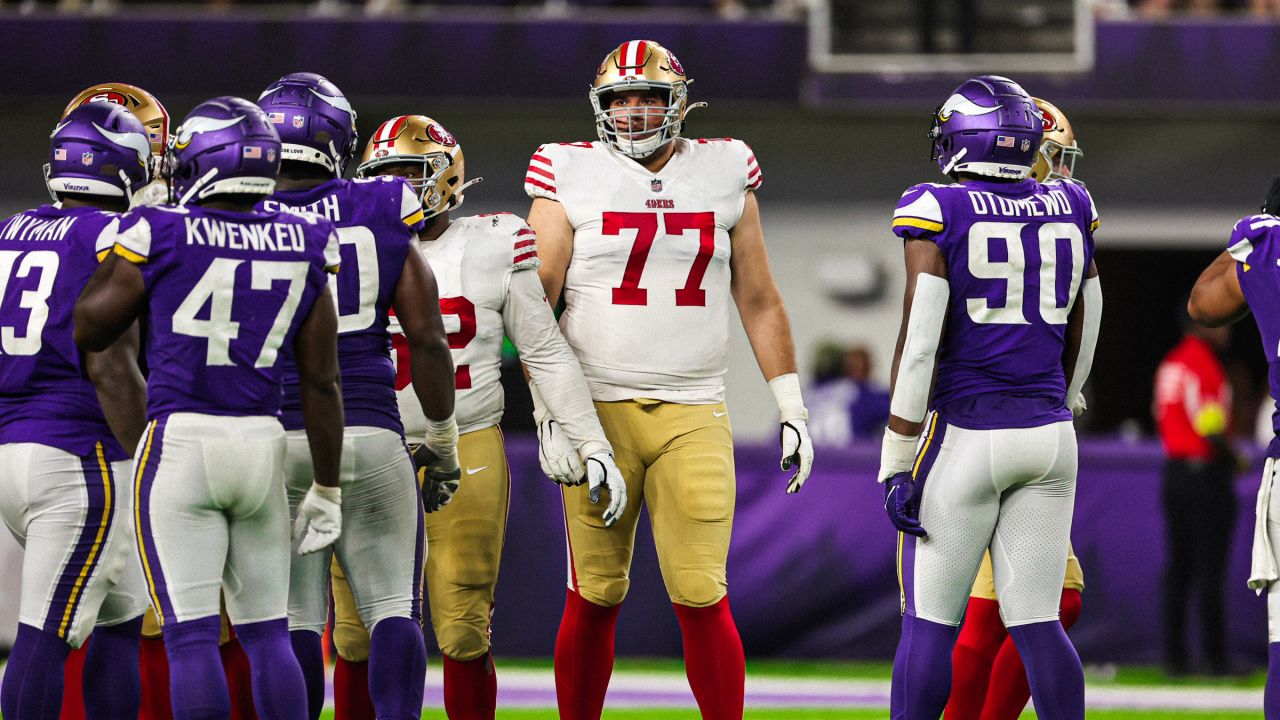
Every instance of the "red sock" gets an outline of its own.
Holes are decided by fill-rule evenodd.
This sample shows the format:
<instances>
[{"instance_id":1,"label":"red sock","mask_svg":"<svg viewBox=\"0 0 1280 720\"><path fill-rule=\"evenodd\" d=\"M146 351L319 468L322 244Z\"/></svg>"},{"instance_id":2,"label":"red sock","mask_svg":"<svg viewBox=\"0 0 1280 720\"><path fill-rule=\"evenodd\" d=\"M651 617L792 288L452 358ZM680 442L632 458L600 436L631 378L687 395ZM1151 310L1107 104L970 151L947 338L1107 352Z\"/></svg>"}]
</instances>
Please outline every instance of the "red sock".
<instances>
[{"instance_id":1,"label":"red sock","mask_svg":"<svg viewBox=\"0 0 1280 720\"><path fill-rule=\"evenodd\" d=\"M682 631L686 674L704 720L741 720L743 716L745 669L743 648L726 596L712 606L698 608L672 603Z\"/></svg>"},{"instance_id":2,"label":"red sock","mask_svg":"<svg viewBox=\"0 0 1280 720\"><path fill-rule=\"evenodd\" d=\"M1031 695L1025 669L1012 638L1008 638L1001 647L992 668L986 703L980 720L1017 720L1029 702ZM1064 588L1060 603L1060 618L1064 628L1069 630L1079 618L1081 607L1081 595L1079 591Z\"/></svg>"},{"instance_id":3,"label":"red sock","mask_svg":"<svg viewBox=\"0 0 1280 720\"><path fill-rule=\"evenodd\" d=\"M953 650L951 694L944 714L944 720L977 720L981 717L988 690L993 663L1002 644L1008 636L1000 617L998 601L970 596L962 627Z\"/></svg>"},{"instance_id":4,"label":"red sock","mask_svg":"<svg viewBox=\"0 0 1280 720\"><path fill-rule=\"evenodd\" d=\"M334 686L335 720L376 720L376 714L368 688L368 662L349 662L339 656L335 661Z\"/></svg>"},{"instance_id":5,"label":"red sock","mask_svg":"<svg viewBox=\"0 0 1280 720\"><path fill-rule=\"evenodd\" d=\"M444 688L443 693L446 713L450 720L494 720L496 711L496 671L490 654L487 653L479 658L469 661L459 661L442 655Z\"/></svg>"},{"instance_id":6,"label":"red sock","mask_svg":"<svg viewBox=\"0 0 1280 720\"><path fill-rule=\"evenodd\" d=\"M564 612L557 636L554 660L554 668L559 715L562 720L600 720L614 661L614 631L620 606L606 608L590 602L569 589Z\"/></svg>"},{"instance_id":7,"label":"red sock","mask_svg":"<svg viewBox=\"0 0 1280 720\"><path fill-rule=\"evenodd\" d=\"M238 640L233 637L227 642L222 644L219 648L231 701L231 720L257 720L253 699L251 673L249 661Z\"/></svg>"},{"instance_id":8,"label":"red sock","mask_svg":"<svg viewBox=\"0 0 1280 720\"><path fill-rule=\"evenodd\" d=\"M142 637L140 645L141 702L139 720L173 720L169 684L169 672L166 651L162 638L158 637L152 638Z\"/></svg>"},{"instance_id":9,"label":"red sock","mask_svg":"<svg viewBox=\"0 0 1280 720\"><path fill-rule=\"evenodd\" d=\"M64 667L64 688L60 720L85 720L83 693L83 671L89 639L82 646L70 653Z\"/></svg>"}]
</instances>

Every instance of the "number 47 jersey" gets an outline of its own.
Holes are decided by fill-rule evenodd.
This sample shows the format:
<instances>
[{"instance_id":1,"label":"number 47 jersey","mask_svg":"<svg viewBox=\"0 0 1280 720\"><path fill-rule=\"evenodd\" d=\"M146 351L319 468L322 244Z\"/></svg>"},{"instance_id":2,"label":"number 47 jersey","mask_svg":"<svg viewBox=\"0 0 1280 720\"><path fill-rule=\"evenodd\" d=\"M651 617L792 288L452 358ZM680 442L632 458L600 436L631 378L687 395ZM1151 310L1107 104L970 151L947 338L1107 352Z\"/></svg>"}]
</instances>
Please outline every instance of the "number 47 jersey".
<instances>
[{"instance_id":1,"label":"number 47 jersey","mask_svg":"<svg viewBox=\"0 0 1280 720\"><path fill-rule=\"evenodd\" d=\"M560 202L574 230L573 251L564 286L565 311L560 320L561 329L578 357L595 401L613 401L640 398L698 404L722 401L728 337L731 243L729 234L741 216L747 192L758 188L763 178L750 148L737 139L691 140L674 139L674 155L658 173L651 173L635 161L598 142L542 145L532 157L525 182L527 194Z\"/></svg>"},{"instance_id":2,"label":"number 47 jersey","mask_svg":"<svg viewBox=\"0 0 1280 720\"><path fill-rule=\"evenodd\" d=\"M1033 427L1072 418L1065 404L1064 350L1068 318L1094 254L1093 233L1099 221L1092 199L1082 184L1068 180L1041 183L1028 179L1015 183L977 181L954 185L921 184L907 190L894 212L893 232L904 239L926 239L935 242L945 256L950 291L945 330L939 350L936 379L930 403L949 423L971 429Z\"/></svg>"}]
</instances>

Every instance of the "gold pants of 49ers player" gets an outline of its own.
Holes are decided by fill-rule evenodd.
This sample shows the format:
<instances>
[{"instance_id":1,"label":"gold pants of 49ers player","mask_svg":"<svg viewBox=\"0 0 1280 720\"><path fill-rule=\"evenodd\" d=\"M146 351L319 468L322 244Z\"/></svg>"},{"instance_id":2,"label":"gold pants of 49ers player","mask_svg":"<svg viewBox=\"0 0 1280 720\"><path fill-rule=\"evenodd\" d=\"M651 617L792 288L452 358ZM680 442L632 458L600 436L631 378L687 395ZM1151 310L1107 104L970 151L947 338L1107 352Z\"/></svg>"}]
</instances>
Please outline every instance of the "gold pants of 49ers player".
<instances>
[{"instance_id":1,"label":"gold pants of 49ers player","mask_svg":"<svg viewBox=\"0 0 1280 720\"><path fill-rule=\"evenodd\" d=\"M469 661L485 655L490 649L490 623L509 506L510 481L502 434L496 426L460 435L458 448L459 458L464 474L458 492L447 507L426 515L427 557L425 575L433 629L441 652L454 660ZM335 558L331 570L335 610L334 643L340 655L347 661L362 662L368 658L370 638L358 615L346 578Z\"/></svg>"},{"instance_id":2,"label":"gold pants of 49ers player","mask_svg":"<svg viewBox=\"0 0 1280 720\"><path fill-rule=\"evenodd\" d=\"M971 596L989 600L997 600L990 549L984 555L979 571L971 591ZM1069 545L1067 567L1063 587L1080 592L1084 591L1084 581L1082 568L1072 546Z\"/></svg>"},{"instance_id":3,"label":"gold pants of 49ers player","mask_svg":"<svg viewBox=\"0 0 1280 720\"><path fill-rule=\"evenodd\" d=\"M702 608L719 602L727 593L726 566L736 495L732 434L724 404L692 405L646 400L595 403L602 426L615 451L615 459L625 479L628 497L625 513L613 528L605 528L601 517L605 503L591 504L586 485L563 488L569 546L572 588L589 601L609 608L622 602L629 588L629 573L641 504L647 505L664 582L673 603Z\"/></svg>"}]
</instances>

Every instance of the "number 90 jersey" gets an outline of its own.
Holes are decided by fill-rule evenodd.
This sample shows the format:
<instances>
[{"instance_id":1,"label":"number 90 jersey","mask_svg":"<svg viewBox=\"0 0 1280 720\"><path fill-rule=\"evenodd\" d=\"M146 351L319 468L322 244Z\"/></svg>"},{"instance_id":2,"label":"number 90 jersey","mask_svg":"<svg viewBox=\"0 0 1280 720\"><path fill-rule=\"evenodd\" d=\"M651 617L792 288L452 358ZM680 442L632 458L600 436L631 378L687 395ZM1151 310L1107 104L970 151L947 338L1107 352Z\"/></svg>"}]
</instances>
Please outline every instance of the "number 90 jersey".
<instances>
[{"instance_id":1,"label":"number 90 jersey","mask_svg":"<svg viewBox=\"0 0 1280 720\"><path fill-rule=\"evenodd\" d=\"M747 192L759 187L763 177L748 145L733 139L691 140L676 139L673 157L655 174L600 142L542 145L533 156L524 185L528 195L559 201L574 229L573 250L564 285L565 310L560 319L561 330L579 358L595 401L612 401L641 398L687 403L710 403L723 401L728 337L731 243L729 234L741 216Z\"/></svg>"},{"instance_id":2,"label":"number 90 jersey","mask_svg":"<svg viewBox=\"0 0 1280 720\"><path fill-rule=\"evenodd\" d=\"M536 271L538 264L534 233L519 217L506 213L453 219L446 231L434 241L418 243L437 281L441 314L455 367L455 418L462 434L498 425L504 411L504 396L501 381L501 352L505 331L504 316L512 274ZM407 349L398 323L393 316L390 328L396 350L397 396L407 438L420 441L426 430L426 418L411 385Z\"/></svg>"},{"instance_id":3,"label":"number 90 jersey","mask_svg":"<svg viewBox=\"0 0 1280 720\"><path fill-rule=\"evenodd\" d=\"M1093 200L1083 185L1067 179L1042 184L1030 179L1014 183L978 181L951 185L924 184L911 187L900 200L894 214L893 231L900 237L934 241L945 255L950 292L944 336L939 349L937 372L931 404L949 423L971 429L1032 427L1072 418L1065 404L1064 346L1068 318L1094 254L1093 233L1099 223Z\"/></svg>"}]
</instances>

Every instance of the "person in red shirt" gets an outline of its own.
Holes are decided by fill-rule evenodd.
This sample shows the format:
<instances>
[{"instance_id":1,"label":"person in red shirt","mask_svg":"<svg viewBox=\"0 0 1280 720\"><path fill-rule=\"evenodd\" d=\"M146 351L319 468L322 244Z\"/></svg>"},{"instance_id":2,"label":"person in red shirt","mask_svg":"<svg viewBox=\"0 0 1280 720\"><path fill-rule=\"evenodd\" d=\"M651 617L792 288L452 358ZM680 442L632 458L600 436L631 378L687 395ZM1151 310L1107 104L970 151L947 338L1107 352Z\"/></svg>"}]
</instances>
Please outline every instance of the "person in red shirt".
<instances>
[{"instance_id":1,"label":"person in red shirt","mask_svg":"<svg viewBox=\"0 0 1280 720\"><path fill-rule=\"evenodd\" d=\"M1186 644L1186 608L1190 594L1199 593L1201 634L1205 656L1211 673L1222 674L1228 671L1225 647L1223 588L1228 549L1236 512L1232 483L1235 463L1227 438L1232 395L1218 354L1226 349L1230 338L1229 328L1207 328L1194 324L1187 318L1182 341L1165 356L1156 373L1154 412L1159 433L1168 459L1163 470L1163 502L1168 534L1168 561L1165 574L1164 609L1166 669L1172 674L1185 674L1191 669Z\"/></svg>"}]
</instances>

